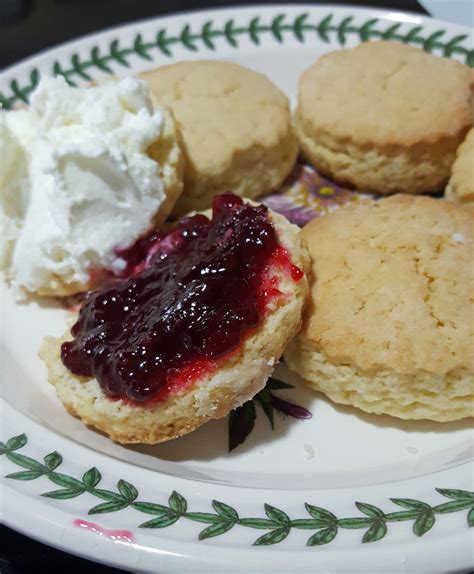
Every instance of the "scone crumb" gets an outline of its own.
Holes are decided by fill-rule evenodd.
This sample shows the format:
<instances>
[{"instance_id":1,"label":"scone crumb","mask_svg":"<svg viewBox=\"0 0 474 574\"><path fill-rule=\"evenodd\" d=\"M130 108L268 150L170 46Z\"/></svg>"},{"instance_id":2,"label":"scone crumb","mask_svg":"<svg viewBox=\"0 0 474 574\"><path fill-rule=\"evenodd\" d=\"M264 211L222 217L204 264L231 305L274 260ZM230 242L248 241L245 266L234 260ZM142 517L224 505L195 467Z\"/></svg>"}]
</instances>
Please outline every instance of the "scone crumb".
<instances>
[{"instance_id":1,"label":"scone crumb","mask_svg":"<svg viewBox=\"0 0 474 574\"><path fill-rule=\"evenodd\" d=\"M460 243L465 243L466 238L465 237L462 233L454 233L452 236L452 238L455 242Z\"/></svg>"},{"instance_id":2,"label":"scone crumb","mask_svg":"<svg viewBox=\"0 0 474 574\"><path fill-rule=\"evenodd\" d=\"M306 453L306 460L310 460L314 458L315 454L314 448L313 448L312 444L308 443L306 443L303 445Z\"/></svg>"}]
</instances>

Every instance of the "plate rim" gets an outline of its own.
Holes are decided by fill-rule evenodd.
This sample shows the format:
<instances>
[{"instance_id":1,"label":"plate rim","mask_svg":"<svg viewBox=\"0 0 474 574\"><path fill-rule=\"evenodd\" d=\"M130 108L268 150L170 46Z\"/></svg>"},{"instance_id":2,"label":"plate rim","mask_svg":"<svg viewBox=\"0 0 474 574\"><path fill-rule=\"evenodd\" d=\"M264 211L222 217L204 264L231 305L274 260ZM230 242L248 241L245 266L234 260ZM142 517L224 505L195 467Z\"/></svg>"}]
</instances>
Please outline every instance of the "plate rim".
<instances>
[{"instance_id":1,"label":"plate rim","mask_svg":"<svg viewBox=\"0 0 474 574\"><path fill-rule=\"evenodd\" d=\"M26 68L42 60L54 59L54 54L58 54L73 47L76 45L79 46L88 41L95 40L99 43L109 34L115 32L119 36L139 27L144 24L149 24L154 22L165 25L169 22L184 20L194 15L209 14L210 17L216 17L220 18L225 15L230 13L234 15L251 12L253 10L260 10L268 14L284 12L290 9L292 11L301 9L309 12L320 13L327 11L332 13L337 12L344 12L351 13L355 15L364 15L368 16L369 14L373 17L387 20L387 14L394 13L403 15L404 14L410 18L419 20L422 26L425 25L441 24L449 30L463 30L467 35L472 35L472 31L467 27L462 26L439 20L435 20L426 16L404 11L385 9L374 9L367 7L359 7L343 5L325 4L296 4L281 4L261 5L255 4L253 5L230 8L210 8L203 10L196 10L176 13L158 17L138 20L117 26L108 28L90 33L55 46L46 49L32 56L26 58L2 71L0 75L0 81L9 76L19 73ZM102 543L107 540L108 547L115 549L109 552L109 556L104 559L103 563L110 564L123 567L124 562L124 558L120 557L116 561L113 555L118 544L108 544L112 541L102 537L96 537ZM364 528L370 529L376 522L376 518L380 519L380 515L377 514L376 510L365 507L365 513L355 518L361 518L365 520L364 516L374 519L371 524L365 523ZM54 539L48 538L48 533L45 532L43 541L48 544L62 549L71 552L71 545L60 545ZM47 433L54 443L54 438L58 438L58 434L54 431L40 425L38 422L28 419L32 423L40 426L43 432ZM262 520L274 520L278 524L278 519L285 520L283 516L271 509L267 513L267 518ZM84 552L77 551L76 554L96 561L98 557L87 552L87 550ZM19 529L21 525L16 523L14 519L11 521L7 515L5 523L10 525ZM78 546L88 548L88 542L91 539L84 535L82 542ZM227 511L227 519L233 513L227 507L219 507L224 516ZM456 543L460 543L461 538L466 539L470 532L469 530L463 529L467 536L462 538L459 534L455 536ZM108 455L94 451L94 455L101 458L104 458L106 463L109 457ZM466 463L455 467L459 473L462 468L472 467L470 463ZM82 444L76 443L77 449L84 449L90 452L90 448ZM268 546L264 543L265 549L270 550L271 556L276 555L271 550L274 546ZM35 537L33 533L25 528L24 533L30 536ZM300 519L290 518L290 520L309 520L311 515ZM42 530L39 528L35 530L38 540ZM199 546L201 543L193 539L192 546ZM294 549L289 551L285 550L285 554L291 555L295 553ZM317 566L315 553L311 566ZM122 461L116 461L121 465L134 466ZM244 547L239 550L240 554L244 550L248 553L249 547ZM279 549L279 542L283 542L285 535L280 541L274 542L278 546L274 547ZM426 476L421 476L411 480L423 480ZM38 524L42 525L42 517L38 515ZM423 539L426 543L425 546L427 547L432 545L432 541L427 542ZM179 498L172 504L182 504ZM464 563L458 567L463 567L470 566L470 564ZM176 571L176 562L170 571ZM60 440L70 440L66 438L59 436ZM360 552L361 547L359 546L354 549ZM160 474L155 471L147 471L145 471L156 474ZM281 526L277 526L273 530L278 530ZM215 508L216 515L221 515ZM422 549L417 545L417 552ZM205 563L210 566L213 561ZM431 473L428 477L432 477L435 473ZM17 451L27 445L22 445ZM29 494L29 499L32 496L38 496ZM24 496L22 491L19 496ZM9 505L14 502L9 500ZM393 543L389 548L394 548ZM2 457L2 466L3 462L5 457ZM210 523L204 523L204 527ZM26 416L21 414L20 418ZM376 534L373 541L376 541ZM6 425L2 425L3 430ZM2 472L2 482L4 480ZM412 543L415 539L410 539ZM327 551L328 547L323 547ZM274 571L275 566L271 567ZM322 489L321 494L325 492ZM223 546L226 547L224 542Z\"/></svg>"},{"instance_id":2,"label":"plate rim","mask_svg":"<svg viewBox=\"0 0 474 574\"><path fill-rule=\"evenodd\" d=\"M243 9L247 10L256 9L267 9L271 10L290 7L295 8L305 8L309 9L320 8L336 8L352 10L359 12L365 11L370 13L379 12L389 13L389 8L372 8L368 6L355 6L343 2L336 4L321 3L316 5L307 2L285 3L279 4L275 3L263 4L256 3L230 7L204 7L200 9L183 10L182 12L172 12L154 17L146 17L133 20L114 26L106 26L95 31L86 33L40 50L31 55L22 58L1 70L0 75L11 73L15 68L20 67L26 64L31 60L48 55L49 52L53 52L61 48L96 37L109 32L148 23L152 21L164 21L178 17L182 17L191 16L195 14L234 12ZM434 18L428 15L406 10L399 10L393 9L393 12L407 15L424 20L443 22L451 26L465 27L464 26ZM465 29L470 29L466 25Z\"/></svg>"},{"instance_id":3,"label":"plate rim","mask_svg":"<svg viewBox=\"0 0 474 574\"><path fill-rule=\"evenodd\" d=\"M234 14L259 10L270 13L277 11L288 10L293 11L298 10L319 11L328 10L332 12L351 12L355 15L373 15L367 22L381 18L389 20L388 15L399 15L403 20L394 20L394 25L410 22L420 24L422 30L423 26L438 23L449 29L462 31L467 37L473 37L473 32L469 27L417 14L412 12L377 8L351 6L342 4L314 4L296 3L294 4L274 4L262 5L254 4L247 6L220 8L209 8L142 19L117 26L108 27L67 41L46 49L23 59L0 72L0 85L7 76L12 75L35 62L53 55L56 52L65 50L76 45L80 45L94 38L99 42L112 32L122 33L152 22L161 22L166 23L194 15L211 14L217 15ZM353 32L350 28L350 23L341 22L338 32L339 45L344 46L345 41L340 41L342 32L342 39L345 33ZM474 66L474 50L454 45L454 52L460 48L466 52L466 61L469 61L469 65ZM33 91L39 80L39 74L34 80L31 75L39 71L34 67L30 72L31 83L27 95ZM428 52L439 47L437 32L433 32L433 46L423 46ZM9 109L7 102L10 98L6 98L0 89L0 108ZM408 43L416 43L419 39L415 33L411 40L401 40ZM28 102L20 97L14 97L13 102L19 101ZM18 87L11 91L20 93L25 90ZM64 75L61 71L53 70L54 75ZM395 29L394 35L383 39L397 39ZM81 71L74 70L75 74L83 78ZM370 41L370 34L377 33L368 29L369 37L366 39ZM72 62L73 70L78 66ZM442 35L447 31L438 31ZM451 41L460 37L456 35ZM408 19L404 22L403 18ZM322 37L319 31L317 33ZM348 26L347 30L343 29Z\"/></svg>"},{"instance_id":4,"label":"plate rim","mask_svg":"<svg viewBox=\"0 0 474 574\"><path fill-rule=\"evenodd\" d=\"M472 554L469 550L473 537L473 531L468 528L460 528L461 519L465 521L464 515L459 514L456 521L451 521L450 527L441 531L434 529L431 536L424 538L412 536L401 538L396 531L393 542L388 544L362 546L353 540L346 546L339 545L320 548L305 548L303 535L301 545L297 547L276 547L278 553L272 551L274 547L256 548L252 545L228 545L222 540L223 544L209 546L186 534L185 538L160 536L159 533L142 536L139 528L118 522L115 516L107 522L103 517L110 517L110 512L101 517L57 505L47 508L49 515L45 516L38 508L44 508L46 500L38 496L38 489L23 488L20 492L3 480L7 494L4 498L5 524L49 545L80 556L114 566L135 568L137 559L129 550L139 551L140 571L154 572L163 555L169 556L167 567L163 572L205 572L210 565L223 567L228 556L234 556L236 565L254 564L255 559L261 561L261 571L286 572L297 562L303 569L311 567L337 568L340 564L340 551L344 550L344 559L360 560L361 564L370 563L374 558L386 560L385 567L396 568L401 556L411 560L410 568L427 566L425 559L428 554L430 563L440 569L444 559L445 571L472 567ZM58 435L17 411L2 400L0 411L8 426L16 426L18 422L12 422L11 417L15 415L32 435L38 430L33 446L43 455L45 448L41 442L42 434L55 436L62 449L69 447L71 457L86 450L88 465L83 461L74 465L82 470L76 477L76 481L89 466L99 460L109 467L103 477L109 482L117 480L116 468L130 469L137 474L137 479L140 483L144 475L150 478L161 475L149 469L137 469L133 464L113 459L74 441L67 437ZM469 462L454 468L390 484L397 485L402 493L415 487L419 490L425 491L427 485L433 486L437 480L448 487L462 477L467 484L466 476L473 467ZM71 519L77 517L92 521L100 526L110 528L129 528L135 531L139 543L112 540L73 528ZM246 488L208 484L204 490L215 490L219 498L222 492L242 491ZM178 481L180 490L183 483L188 483L190 490L195 481L178 477L161 477L164 483ZM377 488L383 495L386 502L382 507L385 512L390 499L386 496L386 483ZM283 491L267 490L267 494L275 501ZM317 494L324 499L329 493L334 504L334 492L326 490ZM162 503L163 487L153 495ZM96 549L100 549L101 555L91 554L93 542ZM373 485L353 490L374 491ZM148 490L145 494L147 501L153 490L148 482ZM363 509L359 509L357 520L364 519ZM289 506L295 507L294 502L281 504L285 509ZM278 557L279 567L275 567L271 560ZM212 510L210 504L197 510ZM24 527L26 514L29 518L28 528ZM348 526L345 535L350 534L354 527ZM3 468L5 457L1 456L0 464ZM436 502L444 502L448 498L442 499L438 496ZM261 530L256 529L254 539L260 534ZM208 493L200 498L209 500ZM21 450L25 444L11 450ZM474 504L474 498L469 498L469 504ZM264 515L262 503L259 515ZM41 491L47 490L43 481ZM426 499L432 499L426 491ZM203 569L195 569L200 563ZM208 526L202 523L198 528ZM355 533L360 539L360 531ZM430 507L440 506L432 503ZM373 498L366 504L371 505ZM8 497L8 491L14 494ZM369 526L363 526L365 532ZM234 572L239 572L240 565ZM211 553L211 560L207 552Z\"/></svg>"}]
</instances>

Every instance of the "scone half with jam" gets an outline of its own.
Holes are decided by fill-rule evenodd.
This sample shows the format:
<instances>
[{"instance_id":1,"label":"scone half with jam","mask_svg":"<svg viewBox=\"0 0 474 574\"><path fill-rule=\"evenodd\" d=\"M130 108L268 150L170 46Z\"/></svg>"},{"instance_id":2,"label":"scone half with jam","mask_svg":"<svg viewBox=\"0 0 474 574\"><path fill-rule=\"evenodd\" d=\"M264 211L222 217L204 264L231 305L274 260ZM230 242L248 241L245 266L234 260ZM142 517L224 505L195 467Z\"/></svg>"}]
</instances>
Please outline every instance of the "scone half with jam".
<instances>
[{"instance_id":1,"label":"scone half with jam","mask_svg":"<svg viewBox=\"0 0 474 574\"><path fill-rule=\"evenodd\" d=\"M301 242L299 229L264 206L251 204L232 194L223 194L214 198L212 218L199 214L181 220L173 230L148 238L147 256L138 266L132 253L129 278L113 282L88 295L80 309L71 332L61 339L46 338L40 354L48 369L50 380L68 411L120 443L158 443L189 433L207 421L223 417L262 389L289 341L300 330L302 313L308 290L307 278L308 256Z\"/></svg>"}]
</instances>

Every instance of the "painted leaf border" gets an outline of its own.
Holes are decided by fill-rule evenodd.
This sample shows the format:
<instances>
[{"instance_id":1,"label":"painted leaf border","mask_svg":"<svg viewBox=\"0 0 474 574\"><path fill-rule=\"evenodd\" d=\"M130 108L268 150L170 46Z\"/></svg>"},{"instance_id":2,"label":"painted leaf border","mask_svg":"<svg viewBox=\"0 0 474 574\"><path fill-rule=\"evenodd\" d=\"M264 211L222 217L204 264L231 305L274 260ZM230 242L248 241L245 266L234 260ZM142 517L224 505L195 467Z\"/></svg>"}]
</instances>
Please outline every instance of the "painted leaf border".
<instances>
[{"instance_id":1,"label":"painted leaf border","mask_svg":"<svg viewBox=\"0 0 474 574\"><path fill-rule=\"evenodd\" d=\"M131 508L143 514L149 515L150 519L139 524L140 528L156 529L168 527L183 519L204 524L204 529L197 535L200 541L225 534L236 526L266 531L253 542L253 546L267 546L277 544L285 540L292 529L311 531L306 543L310 547L328 544L334 540L341 529L364 529L361 544L379 541L387 535L389 526L393 522L412 521L412 534L421 538L436 525L437 516L468 510L466 518L468 527L474 527L474 492L456 489L436 488L437 492L447 500L433 506L425 502L407 498L390 498L391 502L403 510L386 512L372 504L356 501L355 505L361 515L339 518L329 510L305 502L306 517L293 519L283 510L267 503L262 506L266 517L241 517L237 510L225 502L213 500L211 504L213 512L203 512L189 511L186 497L174 490L168 498L167 504L140 500L138 489L128 481L121 479L117 482L116 491L97 488L103 477L98 469L92 466L79 479L56 471L63 461L61 454L55 451L46 455L41 462L18 452L26 446L28 441L26 434L20 434L0 443L0 455L4 455L14 464L26 470L6 474L5 479L29 481L44 477L61 488L45 492L41 496L61 501L81 496L87 493L104 501L89 508L88 515L116 512L126 508Z\"/></svg>"},{"instance_id":2,"label":"painted leaf border","mask_svg":"<svg viewBox=\"0 0 474 574\"><path fill-rule=\"evenodd\" d=\"M223 502L214 500L211 504L214 512L188 512L186 498L175 491L169 496L167 505L137 500L139 493L135 486L124 480L117 481L117 492L96 488L102 479L100 471L94 467L87 470L80 479L55 471L64 461L57 451L47 454L42 463L17 452L27 445L27 437L23 433L0 444L0 455L4 455L23 470L5 475L10 480L32 481L44 476L60 488L43 493L44 497L62 500L78 497L87 493L105 501L90 508L87 514L101 514L119 511L127 507L155 517L139 525L143 528L166 528L183 518L208 525L200 532L198 539L203 540L222 535L237 526L268 531L254 541L254 546L266 546L281 543L293 528L314 531L307 541L307 546L321 546L334 540L341 529L365 529L361 543L374 542L383 539L388 532L388 523L413 520L413 533L420 538L435 526L437 516L469 509L466 521L470 527L474 526L474 493L461 490L436 488L437 492L449 500L434 506L414 499L389 499L404 510L386 513L369 503L355 502L356 506L363 516L338 518L329 510L306 503L305 508L309 518L291 519L282 509L264 503L266 517L242 518L234 508ZM152 41L145 41L141 33L136 34L128 46L120 45L120 39L113 39L106 50L94 45L87 59L75 52L66 65L54 60L51 71L55 75L61 75L73 86L79 79L91 81L93 69L112 75L115 67L129 68L132 55L151 62L153 52L168 58L173 57L173 47L180 46L193 53L203 48L214 52L218 38L237 49L240 38L247 37L255 46L259 46L263 35L271 36L276 43L283 43L289 35L303 44L310 36L326 43L332 39L344 46L351 35L363 42L377 39L394 40L417 45L429 53L438 50L447 58L459 54L468 66L474 67L474 52L463 45L468 35L458 35L447 38L447 30L439 30L424 36L423 26L414 26L402 32L400 22L381 29L382 22L374 17L357 26L352 16L343 17L337 24L332 12L314 23L309 22L310 14L305 12L294 17L291 22L285 13L276 14L266 25L258 15L245 26L238 26L232 18L219 28L212 20L206 21L199 30L193 30L190 24L185 24L178 34L170 35L166 28L159 29ZM0 93L0 108L11 109L17 104L26 103L40 81L40 71L34 67L23 85L16 78L9 81L10 94Z\"/></svg>"},{"instance_id":3,"label":"painted leaf border","mask_svg":"<svg viewBox=\"0 0 474 574\"><path fill-rule=\"evenodd\" d=\"M277 43L283 44L289 36L301 43L314 38L324 43L328 43L332 40L344 46L350 37L355 37L362 42L374 40L393 40L415 45L430 53L436 50L446 57L459 55L469 67L474 67L474 50L467 48L464 44L468 38L468 34L449 35L446 29L440 29L428 34L420 24L408 28L400 23L388 23L376 18L371 18L360 24L354 23L354 16L345 16L338 21L332 12L317 21L311 21L309 11L291 17L281 11L265 23L260 15L253 18L245 25L237 25L234 18L230 18L221 25L217 25L211 18L197 28L186 22L178 33L172 34L165 28L160 28L152 37L145 39L141 33L137 33L125 47L118 38L111 40L107 48L102 48L96 45L91 47L88 57L75 53L70 56L68 64L62 64L57 59L53 62L51 71L53 75L61 75L73 86L79 80L92 81L91 73L95 70L112 75L117 67L127 68L131 67L130 58L134 56L142 60L152 61L154 53L166 58L173 58L173 49L179 46L190 52L198 52L202 50L216 51L216 40L222 40L235 49L239 49L239 40L246 38L258 48L263 37L270 37ZM11 109L16 105L26 103L40 80L40 70L33 67L27 80L21 84L18 79L12 79L9 84L10 93L0 92L0 108Z\"/></svg>"}]
</instances>

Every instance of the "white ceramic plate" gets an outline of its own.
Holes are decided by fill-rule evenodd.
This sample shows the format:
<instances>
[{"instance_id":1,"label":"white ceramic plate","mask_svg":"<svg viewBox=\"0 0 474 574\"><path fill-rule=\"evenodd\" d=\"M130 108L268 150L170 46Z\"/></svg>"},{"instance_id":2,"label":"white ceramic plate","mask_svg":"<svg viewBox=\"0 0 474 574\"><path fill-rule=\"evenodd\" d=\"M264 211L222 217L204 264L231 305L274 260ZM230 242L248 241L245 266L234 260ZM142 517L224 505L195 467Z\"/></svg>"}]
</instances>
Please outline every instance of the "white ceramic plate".
<instances>
[{"instance_id":1,"label":"white ceramic plate","mask_svg":"<svg viewBox=\"0 0 474 574\"><path fill-rule=\"evenodd\" d=\"M1 415L2 507L8 525L46 543L92 559L134 571L191 572L406 571L450 571L471 568L473 561L469 523L474 523L471 456L472 436L467 424L404 423L388 417L369 416L352 409L338 407L306 389L281 366L276 376L300 386L274 392L308 408L313 416L310 420L276 419L274 432L260 410L255 429L245 443L229 454L227 448L227 421L211 422L187 437L159 446L128 448L114 444L67 414L46 380L46 372L36 353L44 334L60 335L66 326L64 312L51 303L17 305L6 287L2 292L2 383L4 398ZM0 97L5 107L26 103L41 74L64 74L70 82L81 85L109 74L126 75L182 59L217 58L235 61L267 74L293 99L299 74L321 53L367 40L387 38L410 42L431 52L474 64L471 30L409 14L328 6L293 5L210 11L146 21L96 34L43 53L4 72L0 80Z\"/></svg>"}]
</instances>

